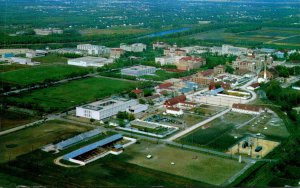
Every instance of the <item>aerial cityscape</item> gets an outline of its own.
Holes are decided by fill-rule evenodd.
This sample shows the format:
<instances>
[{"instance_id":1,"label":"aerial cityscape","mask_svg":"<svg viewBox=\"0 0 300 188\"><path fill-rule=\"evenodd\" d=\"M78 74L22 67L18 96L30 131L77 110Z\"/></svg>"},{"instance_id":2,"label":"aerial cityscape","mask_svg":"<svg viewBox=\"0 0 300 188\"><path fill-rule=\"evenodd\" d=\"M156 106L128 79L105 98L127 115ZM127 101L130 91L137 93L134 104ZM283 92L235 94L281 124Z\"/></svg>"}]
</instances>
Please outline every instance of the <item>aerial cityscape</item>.
<instances>
[{"instance_id":1,"label":"aerial cityscape","mask_svg":"<svg viewBox=\"0 0 300 188\"><path fill-rule=\"evenodd\" d=\"M164 0L0 0L0 187L194 187L300 187L300 0Z\"/></svg>"}]
</instances>

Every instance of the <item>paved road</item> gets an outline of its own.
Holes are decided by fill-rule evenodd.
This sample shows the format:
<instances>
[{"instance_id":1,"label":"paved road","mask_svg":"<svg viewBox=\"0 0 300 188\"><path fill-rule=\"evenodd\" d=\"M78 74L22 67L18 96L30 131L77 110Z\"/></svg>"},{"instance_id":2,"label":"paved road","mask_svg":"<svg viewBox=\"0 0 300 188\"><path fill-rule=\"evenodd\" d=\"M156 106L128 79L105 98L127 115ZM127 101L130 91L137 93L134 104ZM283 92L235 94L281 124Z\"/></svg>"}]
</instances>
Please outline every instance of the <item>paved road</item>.
<instances>
[{"instance_id":1,"label":"paved road","mask_svg":"<svg viewBox=\"0 0 300 188\"><path fill-rule=\"evenodd\" d=\"M247 89L247 87L256 82L258 78L258 76L255 77L247 83L239 88L242 88L240 89L246 90L246 91L251 93L251 98L246 100L246 101L242 103L248 103L254 101L257 97L257 96L256 92L255 92L251 90Z\"/></svg>"},{"instance_id":2,"label":"paved road","mask_svg":"<svg viewBox=\"0 0 300 188\"><path fill-rule=\"evenodd\" d=\"M167 139L165 140L168 141L172 141L192 131L200 127L217 118L225 114L231 110L232 109L227 109L223 111L203 121L182 131L178 133Z\"/></svg>"}]
</instances>

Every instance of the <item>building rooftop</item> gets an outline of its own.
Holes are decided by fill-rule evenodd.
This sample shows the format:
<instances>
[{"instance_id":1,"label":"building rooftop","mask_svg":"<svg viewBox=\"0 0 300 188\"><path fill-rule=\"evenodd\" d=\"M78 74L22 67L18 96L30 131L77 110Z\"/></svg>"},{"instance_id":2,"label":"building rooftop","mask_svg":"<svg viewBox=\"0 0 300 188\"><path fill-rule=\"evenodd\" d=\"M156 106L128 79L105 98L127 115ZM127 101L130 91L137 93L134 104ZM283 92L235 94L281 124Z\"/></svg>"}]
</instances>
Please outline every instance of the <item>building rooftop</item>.
<instances>
[{"instance_id":1,"label":"building rooftop","mask_svg":"<svg viewBox=\"0 0 300 188\"><path fill-rule=\"evenodd\" d=\"M85 105L81 106L81 108L97 111L99 111L103 109L112 108L125 102L129 101L128 99L120 98L116 99L108 99L99 101Z\"/></svg>"},{"instance_id":2,"label":"building rooftop","mask_svg":"<svg viewBox=\"0 0 300 188\"><path fill-rule=\"evenodd\" d=\"M259 112L261 109L261 107L257 106L242 104L238 104L236 103L232 105L232 108L244 110L256 112Z\"/></svg>"}]
</instances>

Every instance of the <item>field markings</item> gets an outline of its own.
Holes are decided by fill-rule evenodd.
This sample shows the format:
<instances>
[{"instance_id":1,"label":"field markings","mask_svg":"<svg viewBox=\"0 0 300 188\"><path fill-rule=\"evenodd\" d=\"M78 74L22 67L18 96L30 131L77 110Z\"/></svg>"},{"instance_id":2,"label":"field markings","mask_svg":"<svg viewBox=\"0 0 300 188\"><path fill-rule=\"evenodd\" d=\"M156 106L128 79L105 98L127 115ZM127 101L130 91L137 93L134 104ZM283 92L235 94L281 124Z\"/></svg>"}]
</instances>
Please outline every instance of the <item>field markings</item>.
<instances>
[{"instance_id":1,"label":"field markings","mask_svg":"<svg viewBox=\"0 0 300 188\"><path fill-rule=\"evenodd\" d=\"M283 38L273 40L266 42L265 43L265 44L269 44L274 42L284 40L295 37L300 36L300 35L292 35L294 36L285 37L281 37Z\"/></svg>"}]
</instances>

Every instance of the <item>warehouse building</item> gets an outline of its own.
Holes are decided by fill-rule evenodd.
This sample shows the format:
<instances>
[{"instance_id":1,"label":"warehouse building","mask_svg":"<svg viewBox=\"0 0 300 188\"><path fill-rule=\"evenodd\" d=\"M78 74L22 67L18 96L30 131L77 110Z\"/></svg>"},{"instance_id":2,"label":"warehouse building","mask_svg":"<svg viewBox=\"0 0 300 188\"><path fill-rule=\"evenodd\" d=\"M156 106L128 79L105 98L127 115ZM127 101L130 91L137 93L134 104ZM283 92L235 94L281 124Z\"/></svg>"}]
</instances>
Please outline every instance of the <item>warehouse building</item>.
<instances>
[{"instance_id":1,"label":"warehouse building","mask_svg":"<svg viewBox=\"0 0 300 188\"><path fill-rule=\"evenodd\" d=\"M110 99L99 101L89 104L82 106L76 108L76 116L88 118L97 120L101 120L115 115L120 111L125 111L129 108L138 104L138 100L131 100L123 99L117 98L119 99Z\"/></svg>"},{"instance_id":2,"label":"warehouse building","mask_svg":"<svg viewBox=\"0 0 300 188\"><path fill-rule=\"evenodd\" d=\"M98 57L93 57L87 56L89 57L84 57L72 59L69 59L68 62L69 65L79 66L86 67L92 66L93 67L101 67L107 64L113 63L113 59L110 59Z\"/></svg>"},{"instance_id":3,"label":"warehouse building","mask_svg":"<svg viewBox=\"0 0 300 188\"><path fill-rule=\"evenodd\" d=\"M139 65L141 66L135 66L128 68L122 69L121 72L122 75L136 76L140 76L152 74L156 72L156 68L154 67L149 66L145 66Z\"/></svg>"}]
</instances>

